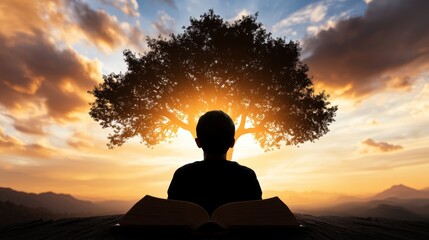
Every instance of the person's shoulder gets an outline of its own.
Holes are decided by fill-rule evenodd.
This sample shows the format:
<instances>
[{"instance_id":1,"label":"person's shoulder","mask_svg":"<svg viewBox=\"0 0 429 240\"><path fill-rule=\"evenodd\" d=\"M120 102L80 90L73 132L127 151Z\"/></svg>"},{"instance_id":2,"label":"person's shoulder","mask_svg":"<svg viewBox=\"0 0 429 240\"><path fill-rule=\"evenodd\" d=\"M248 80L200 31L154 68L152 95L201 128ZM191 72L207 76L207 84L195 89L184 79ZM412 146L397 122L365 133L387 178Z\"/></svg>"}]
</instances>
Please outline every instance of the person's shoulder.
<instances>
[{"instance_id":1,"label":"person's shoulder","mask_svg":"<svg viewBox=\"0 0 429 240\"><path fill-rule=\"evenodd\" d=\"M194 161L196 162L189 163L182 166L177 169L176 172L182 172L191 170L199 167L203 162L204 161Z\"/></svg>"},{"instance_id":2,"label":"person's shoulder","mask_svg":"<svg viewBox=\"0 0 429 240\"><path fill-rule=\"evenodd\" d=\"M251 174L255 174L254 170L246 166L242 165L237 162L233 161L229 161L230 165L239 170L243 172L245 172Z\"/></svg>"}]
</instances>

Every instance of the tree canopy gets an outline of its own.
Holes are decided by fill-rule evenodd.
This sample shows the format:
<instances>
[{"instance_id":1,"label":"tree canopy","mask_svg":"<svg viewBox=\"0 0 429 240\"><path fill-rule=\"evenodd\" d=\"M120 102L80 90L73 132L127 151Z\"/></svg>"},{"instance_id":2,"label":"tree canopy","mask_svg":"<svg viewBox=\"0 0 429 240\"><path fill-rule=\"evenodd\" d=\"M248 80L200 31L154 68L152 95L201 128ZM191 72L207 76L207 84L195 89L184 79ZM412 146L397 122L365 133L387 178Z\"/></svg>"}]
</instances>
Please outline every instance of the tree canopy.
<instances>
[{"instance_id":1,"label":"tree canopy","mask_svg":"<svg viewBox=\"0 0 429 240\"><path fill-rule=\"evenodd\" d=\"M137 136L148 146L152 146L175 137L179 128L185 129L195 135L195 129L198 118L208 110L220 109L229 114L236 123L236 139L245 134L252 134L263 149L270 150L284 144L293 145L316 140L329 131L328 127L333 122L337 108L328 101L329 96L324 91L316 93L311 79L308 75L308 66L300 61L300 48L298 42L287 41L283 38L274 38L257 20L257 14L243 17L239 20L232 22L225 21L211 9L198 18L191 18L189 27L184 28L182 33L172 34L168 37L148 38L148 50L143 54L136 54L128 50L123 51L128 70L124 73L113 73L103 76L104 81L89 92L95 96L95 101L91 103L90 115L104 127L114 129L109 136L109 147L120 146L128 139Z\"/></svg>"}]
</instances>

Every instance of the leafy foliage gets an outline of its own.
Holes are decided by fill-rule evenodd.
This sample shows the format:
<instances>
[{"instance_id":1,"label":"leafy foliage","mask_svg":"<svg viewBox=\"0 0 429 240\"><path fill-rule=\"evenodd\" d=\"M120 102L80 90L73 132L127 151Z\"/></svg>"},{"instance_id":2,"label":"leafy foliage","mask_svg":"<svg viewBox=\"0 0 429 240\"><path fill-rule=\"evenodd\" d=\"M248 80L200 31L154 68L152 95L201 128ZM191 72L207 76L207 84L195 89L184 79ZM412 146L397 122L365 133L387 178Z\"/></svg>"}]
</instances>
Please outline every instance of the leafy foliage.
<instances>
[{"instance_id":1,"label":"leafy foliage","mask_svg":"<svg viewBox=\"0 0 429 240\"><path fill-rule=\"evenodd\" d=\"M195 126L200 115L209 110L221 109L229 114L237 123L236 139L245 134L252 133L263 149L269 150L282 144L293 145L317 139L329 131L328 127L334 120L337 106L331 106L327 95L323 92L315 93L312 81L307 74L309 68L300 61L300 48L297 42L272 37L257 20L257 15L244 17L232 23L225 21L210 10L198 19L192 18L189 26L181 34L172 34L167 38L148 39L149 50L143 55L137 55L128 50L123 52L129 69L124 73L104 75L104 82L97 86L90 92L96 99L91 105L90 115L104 127L113 129L113 134L109 135L109 147L120 146L128 139L135 136L140 136L142 143L152 146L175 136L179 128L188 129L195 137Z\"/></svg>"}]
</instances>

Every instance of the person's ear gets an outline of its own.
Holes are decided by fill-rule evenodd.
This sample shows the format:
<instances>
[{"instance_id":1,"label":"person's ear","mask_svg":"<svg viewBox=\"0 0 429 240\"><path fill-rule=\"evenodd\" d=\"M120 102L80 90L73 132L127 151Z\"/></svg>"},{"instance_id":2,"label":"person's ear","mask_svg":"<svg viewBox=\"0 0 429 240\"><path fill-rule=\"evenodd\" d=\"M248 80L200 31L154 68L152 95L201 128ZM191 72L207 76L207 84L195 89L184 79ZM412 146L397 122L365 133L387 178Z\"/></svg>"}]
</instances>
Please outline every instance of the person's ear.
<instances>
[{"instance_id":1,"label":"person's ear","mask_svg":"<svg viewBox=\"0 0 429 240\"><path fill-rule=\"evenodd\" d=\"M198 138L195 138L195 141L199 149L200 147L201 149L201 146Z\"/></svg>"},{"instance_id":2,"label":"person's ear","mask_svg":"<svg viewBox=\"0 0 429 240\"><path fill-rule=\"evenodd\" d=\"M235 138L234 138L231 144L230 148L233 148L235 144Z\"/></svg>"}]
</instances>

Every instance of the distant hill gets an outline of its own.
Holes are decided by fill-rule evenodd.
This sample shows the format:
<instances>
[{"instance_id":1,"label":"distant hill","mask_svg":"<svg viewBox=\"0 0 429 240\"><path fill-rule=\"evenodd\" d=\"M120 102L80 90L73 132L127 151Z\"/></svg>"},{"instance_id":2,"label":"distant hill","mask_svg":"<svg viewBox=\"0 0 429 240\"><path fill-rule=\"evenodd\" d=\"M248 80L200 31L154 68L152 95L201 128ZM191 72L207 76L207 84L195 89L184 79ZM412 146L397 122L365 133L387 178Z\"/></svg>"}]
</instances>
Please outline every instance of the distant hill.
<instances>
[{"instance_id":1,"label":"distant hill","mask_svg":"<svg viewBox=\"0 0 429 240\"><path fill-rule=\"evenodd\" d=\"M395 185L388 189L377 194L370 198L347 201L327 207L309 210L307 213L318 215L352 216L363 217L368 217L389 218L405 220L410 220L429 221L429 192L424 191L411 188L401 184L399 185Z\"/></svg>"},{"instance_id":2,"label":"distant hill","mask_svg":"<svg viewBox=\"0 0 429 240\"><path fill-rule=\"evenodd\" d=\"M9 201L18 205L23 205L32 208L42 208L47 209L53 212L60 213L71 213L81 215L87 215L92 213L99 212L101 209L91 202L87 201L79 200L70 195L64 194L58 194L51 192L37 194L18 191L8 188L0 188L0 201Z\"/></svg>"},{"instance_id":3,"label":"distant hill","mask_svg":"<svg viewBox=\"0 0 429 240\"><path fill-rule=\"evenodd\" d=\"M125 201L112 200L108 201L97 202L93 203L95 204L105 212L105 214L124 214L137 202L135 201Z\"/></svg>"},{"instance_id":4,"label":"distant hill","mask_svg":"<svg viewBox=\"0 0 429 240\"><path fill-rule=\"evenodd\" d=\"M76 199L75 197L67 194L60 194L49 192L37 194L33 193L28 193L14 190L10 188L0 188L0 201L4 202L8 201L17 205L21 205L30 208L38 208L47 210L57 214L64 214L76 216L89 216L96 215L119 214L123 214L134 204L133 202L119 201L108 201L96 203L88 201Z\"/></svg>"},{"instance_id":5,"label":"distant hill","mask_svg":"<svg viewBox=\"0 0 429 240\"><path fill-rule=\"evenodd\" d=\"M399 185L395 185L388 189L384 191L373 196L372 199L383 199L392 198L409 199L428 198L429 200L429 191L422 190L418 190L401 184Z\"/></svg>"},{"instance_id":6,"label":"distant hill","mask_svg":"<svg viewBox=\"0 0 429 240\"><path fill-rule=\"evenodd\" d=\"M328 206L340 202L339 199L343 197L346 198L346 196L341 196L340 194L334 193L315 191L298 192L292 191L263 191L263 198L273 197L277 196L285 202L292 211L300 211L301 209L305 209L310 206L320 208L318 207Z\"/></svg>"},{"instance_id":7,"label":"distant hill","mask_svg":"<svg viewBox=\"0 0 429 240\"><path fill-rule=\"evenodd\" d=\"M275 192L271 193L282 197L286 204L294 206L291 209L296 212L318 215L350 216L390 218L406 220L429 220L429 191L422 190L418 190L402 185L395 185L388 189L377 194L369 198L339 197L333 194L319 192L309 192L298 194L294 192ZM0 223L6 221L13 221L35 219L51 219L60 216L89 216L119 214L123 214L131 208L135 202L133 201L113 201L95 202L80 200L68 194L60 194L49 192L37 194L18 191L8 188L0 188L0 216L4 221L0 220ZM299 202L304 203L311 200L312 193L314 194L316 199L327 204L328 202L332 203L326 207L312 208L309 205L298 208L295 204ZM8 219L2 217L8 215Z\"/></svg>"},{"instance_id":8,"label":"distant hill","mask_svg":"<svg viewBox=\"0 0 429 240\"><path fill-rule=\"evenodd\" d=\"M428 220L429 218L418 214L411 211L403 207L386 204L380 204L369 212L368 211L367 215L375 217L379 217L396 219L411 220Z\"/></svg>"},{"instance_id":9,"label":"distant hill","mask_svg":"<svg viewBox=\"0 0 429 240\"><path fill-rule=\"evenodd\" d=\"M67 215L54 213L53 212L43 208L31 208L20 205L18 205L8 201L6 202L0 201L0 225L17 223L22 222L38 220L42 220L57 219L67 217Z\"/></svg>"},{"instance_id":10,"label":"distant hill","mask_svg":"<svg viewBox=\"0 0 429 240\"><path fill-rule=\"evenodd\" d=\"M375 200L377 201L363 202L351 202L335 205L331 207L312 211L312 214L319 215L343 216L366 217L386 218L406 220L417 221L429 220L429 216L428 212L424 213L419 211L416 211L419 207L415 205L401 204L397 202L393 201L385 200ZM424 209L425 206L423 206L419 209ZM429 198L426 202L429 203Z\"/></svg>"}]
</instances>

